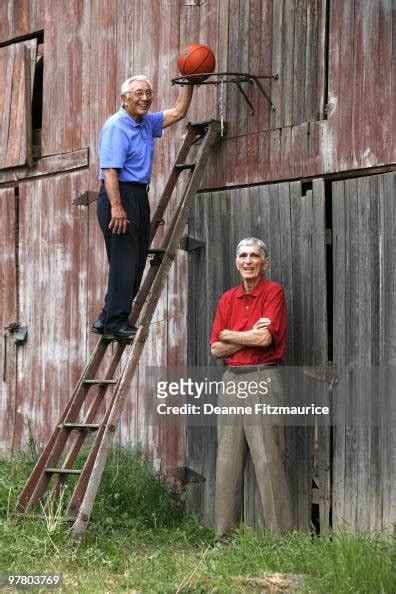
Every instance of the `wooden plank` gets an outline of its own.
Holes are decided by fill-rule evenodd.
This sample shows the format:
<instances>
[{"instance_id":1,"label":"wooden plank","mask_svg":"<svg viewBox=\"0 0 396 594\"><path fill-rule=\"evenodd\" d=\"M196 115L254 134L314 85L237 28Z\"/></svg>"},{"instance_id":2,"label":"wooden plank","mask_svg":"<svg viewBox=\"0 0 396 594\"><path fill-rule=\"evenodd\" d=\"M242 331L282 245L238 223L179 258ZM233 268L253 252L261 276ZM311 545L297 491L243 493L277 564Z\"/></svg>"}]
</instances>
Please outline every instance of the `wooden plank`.
<instances>
[{"instance_id":1,"label":"wooden plank","mask_svg":"<svg viewBox=\"0 0 396 594\"><path fill-rule=\"evenodd\" d=\"M319 62L318 57L324 58L324 53L321 54L320 49L318 45L320 36L319 7L324 2L308 2L305 9L306 13L306 32L305 55L305 62L306 68L305 77L304 102L305 106L304 113L305 114L304 121L313 121L318 119L318 94L317 83Z\"/></svg>"},{"instance_id":2,"label":"wooden plank","mask_svg":"<svg viewBox=\"0 0 396 594\"><path fill-rule=\"evenodd\" d=\"M3 41L7 39L9 35L10 27L10 18L9 20L10 13L7 3L3 2L4 3L0 3L0 39Z\"/></svg>"},{"instance_id":3,"label":"wooden plank","mask_svg":"<svg viewBox=\"0 0 396 594\"><path fill-rule=\"evenodd\" d=\"M199 287L207 295L207 284L208 276L206 272L207 259L205 254L207 247L203 248L192 252L188 255L188 275L189 279L188 286L187 343L187 359L188 365L206 365L209 359L208 344L208 332L212 321L208 319L213 312L205 312L203 301L195 287ZM207 478L206 482L193 484L188 492L187 502L190 509L203 516L204 510L205 491L209 479L208 472L204 465L205 461L204 457L206 429L201 427L188 426L186 440L186 465ZM190 213L189 224L189 235L204 242L208 241L206 226L207 218L206 213L207 209L208 195L201 194L196 197L194 207Z\"/></svg>"},{"instance_id":4,"label":"wooden plank","mask_svg":"<svg viewBox=\"0 0 396 594\"><path fill-rule=\"evenodd\" d=\"M322 147L324 143L323 135L325 126L328 127L325 121L319 122L311 122L302 125L302 129L306 129L306 134L305 138L306 144L306 148L304 153L303 168L303 177L306 178L314 177L321 169L326 170L326 163L323 161L321 153Z\"/></svg>"},{"instance_id":5,"label":"wooden plank","mask_svg":"<svg viewBox=\"0 0 396 594\"><path fill-rule=\"evenodd\" d=\"M379 267L381 271L379 283L379 299L380 321L379 325L380 359L386 374L386 370L392 368L392 363L396 349L396 322L394 314L394 306L396 298L396 274L394 264L396 253L396 245L394 239L396 224L396 216L395 201L390 198L395 195L396 179L394 172L378 176L378 187L377 192L379 208L379 231L378 235L379 251ZM380 473L381 479L381 490L376 491L381 500L377 508L382 509L382 515L380 528L390 534L393 533L396 519L395 470L394 456L395 448L395 435L393 427L381 427L380 453L381 457ZM379 519L377 516L375 525L380 525Z\"/></svg>"},{"instance_id":6,"label":"wooden plank","mask_svg":"<svg viewBox=\"0 0 396 594\"><path fill-rule=\"evenodd\" d=\"M282 124L283 81L284 79L284 74L282 68L283 40L283 2L276 2L271 5L273 6L272 13L272 74L276 74L279 76L279 80L272 85L272 100L276 107L276 111L271 111L271 128L279 128Z\"/></svg>"},{"instance_id":7,"label":"wooden plank","mask_svg":"<svg viewBox=\"0 0 396 594\"><path fill-rule=\"evenodd\" d=\"M392 98L391 102L392 108L391 115L392 127L392 131L391 138L396 138L396 122L395 91L395 86L394 82L396 79L396 63L393 58L391 62L392 94ZM392 56L394 56L396 51L396 19L395 12L396 11L392 10ZM393 142L393 148L391 142L391 162L396 162L396 148Z\"/></svg>"},{"instance_id":8,"label":"wooden plank","mask_svg":"<svg viewBox=\"0 0 396 594\"><path fill-rule=\"evenodd\" d=\"M280 250L281 248L279 232L280 224L280 196L281 192L286 190L284 184L271 184L268 188L269 192L268 194L269 220L267 224L268 226L268 230L266 230L266 239L270 251L271 261L270 274L272 280L277 281L277 276L280 272L280 267L281 255Z\"/></svg>"},{"instance_id":9,"label":"wooden plank","mask_svg":"<svg viewBox=\"0 0 396 594\"><path fill-rule=\"evenodd\" d=\"M230 0L229 4L228 23L228 62L226 71L231 72L240 72L239 23L240 0ZM227 94L227 120L229 125L228 132L229 139L241 133L241 127L239 126L237 114L239 115L237 108L239 98L237 88L229 88Z\"/></svg>"},{"instance_id":10,"label":"wooden plank","mask_svg":"<svg viewBox=\"0 0 396 594\"><path fill-rule=\"evenodd\" d=\"M298 75L301 59L301 47L304 48L304 41L297 36L297 30L295 31L295 20L298 16L299 3L294 0L285 0L283 9L282 38L282 100L280 126L289 126L296 120L293 117L293 105L296 100L296 95L301 92L301 85L298 84Z\"/></svg>"},{"instance_id":11,"label":"wooden plank","mask_svg":"<svg viewBox=\"0 0 396 594\"><path fill-rule=\"evenodd\" d=\"M303 171L303 164L304 160L303 151L303 134L304 136L303 128L306 126L303 124L299 126L293 126L292 129L291 154L291 178L298 178L302 177Z\"/></svg>"},{"instance_id":12,"label":"wooden plank","mask_svg":"<svg viewBox=\"0 0 396 594\"><path fill-rule=\"evenodd\" d=\"M374 95L377 101L375 113L377 114L378 135L375 137L377 141L374 152L377 154L379 159L385 163L390 163L396 161L396 150L392 141L395 136L394 131L395 109L394 105L396 101L392 84L396 74L396 68L392 59L396 47L394 47L396 35L392 28L392 0L383 0L379 3L378 58L378 66L376 70L376 89L380 88L381 92Z\"/></svg>"},{"instance_id":13,"label":"wooden plank","mask_svg":"<svg viewBox=\"0 0 396 594\"><path fill-rule=\"evenodd\" d=\"M232 185L235 176L235 172L237 165L238 161L237 150L237 142L236 138L227 138L226 143L227 148L226 161L226 185Z\"/></svg>"},{"instance_id":14,"label":"wooden plank","mask_svg":"<svg viewBox=\"0 0 396 594\"><path fill-rule=\"evenodd\" d=\"M372 302L372 294L375 290L372 281L367 282L367 270L373 270L371 238L370 201L369 181L367 177L358 179L357 192L357 215L358 253L355 262L355 272L358 277L356 284L359 305L357 345L356 361L358 366L358 371L368 370L372 363L371 356L371 348L367 348L367 341L371 342L371 324L373 319ZM371 503L370 498L370 463L373 453L374 444L371 438L371 428L364 425L356 428L357 472L356 521L356 527L369 531L369 516ZM354 399L355 419L361 418L362 414L367 413L367 407L366 403L370 402L371 396L370 385L364 381L364 377L358 379L359 391L355 398L353 393L349 396Z\"/></svg>"},{"instance_id":15,"label":"wooden plank","mask_svg":"<svg viewBox=\"0 0 396 594\"><path fill-rule=\"evenodd\" d=\"M127 51L128 56L125 56L125 48L128 48L132 46L127 45L127 41L128 35L127 28L132 26L131 17L131 8L130 3L126 2L126 0L121 0L117 3L115 29L116 49L115 81L117 96L122 84L127 77L126 70L126 64L130 57L130 52Z\"/></svg>"},{"instance_id":16,"label":"wooden plank","mask_svg":"<svg viewBox=\"0 0 396 594\"><path fill-rule=\"evenodd\" d=\"M379 49L379 8L380 2L376 3L367 2L364 9L363 40L362 52L370 58L364 60L363 68L364 72L362 85L363 89L363 103L354 105L353 110L360 110L360 116L364 123L362 134L362 153L360 157L360 162L368 166L373 166L384 162L381 153L384 153L384 139L379 136L379 127L382 121L382 114L379 113L377 97L379 86L378 82L379 74L384 65L378 63Z\"/></svg>"},{"instance_id":17,"label":"wooden plank","mask_svg":"<svg viewBox=\"0 0 396 594\"><path fill-rule=\"evenodd\" d=\"M358 337L359 327L359 305L358 276L355 269L357 264L359 251L358 226L358 187L357 180L350 180L349 184L345 184L346 200L346 207L348 211L348 224L346 228L347 238L347 256L350 269L346 269L349 277L349 292L346 292L346 304L347 326L350 330L346 334L346 343L347 347L346 358L344 362L345 368L357 363L359 351ZM345 477L344 490L345 494L344 505L344 520L348 526L353 528L356 524L356 501L358 489L358 471L357 466L358 460L357 429L353 422L356 411L356 403L349 390L346 393L345 430Z\"/></svg>"},{"instance_id":18,"label":"wooden plank","mask_svg":"<svg viewBox=\"0 0 396 594\"><path fill-rule=\"evenodd\" d=\"M307 363L304 359L304 354L300 347L301 343L301 337L303 333L304 324L303 311L304 304L303 295L303 277L304 273L303 266L303 257L302 248L299 236L302 223L301 218L301 186L300 182L294 182L290 184L290 205L291 227L291 246L294 260L293 265L293 322L295 342L293 346L293 358L292 360L294 365L301 365Z\"/></svg>"},{"instance_id":19,"label":"wooden plank","mask_svg":"<svg viewBox=\"0 0 396 594\"><path fill-rule=\"evenodd\" d=\"M2 114L1 118L0 139L0 164L4 164L6 160L7 156L8 137L9 133L10 119L11 93L13 76L15 47L11 46L11 47L0 48L0 71L1 79L4 83L0 92L0 113Z\"/></svg>"},{"instance_id":20,"label":"wooden plank","mask_svg":"<svg viewBox=\"0 0 396 594\"><path fill-rule=\"evenodd\" d=\"M220 8L218 2L213 3L205 3L199 6L198 10L199 14L199 36L198 41L203 44L209 46L213 51L217 59L219 55L218 51L219 27L220 25L218 15ZM217 117L217 87L212 85L202 85L199 89L199 96L200 118ZM168 13L173 19L173 9L169 8ZM178 52L175 47L175 57L174 64L176 64L176 56ZM218 65L214 71L219 71Z\"/></svg>"},{"instance_id":21,"label":"wooden plank","mask_svg":"<svg viewBox=\"0 0 396 594\"><path fill-rule=\"evenodd\" d=\"M272 20L273 2L261 3L260 50L258 74L268 76L273 75L272 38ZM264 131L270 128L272 110L268 101L260 94L258 97L258 107L257 111L258 123L258 131ZM280 85L279 81L274 81L271 79L261 79L261 83L269 96L274 100L274 95L275 87ZM280 103L275 108L280 109Z\"/></svg>"},{"instance_id":22,"label":"wooden plank","mask_svg":"<svg viewBox=\"0 0 396 594\"><path fill-rule=\"evenodd\" d=\"M304 0L296 0L294 36L295 51L294 54L294 63L293 76L294 80L293 91L293 116L292 123L296 124L306 120L305 113L305 102L306 58L306 8Z\"/></svg>"},{"instance_id":23,"label":"wooden plank","mask_svg":"<svg viewBox=\"0 0 396 594\"><path fill-rule=\"evenodd\" d=\"M357 48L364 48L366 39L364 32L365 20L365 5L356 1L354 9L354 44L352 78L352 124L351 131L352 141L351 145L352 151L352 167L357 168L359 164L361 156L364 150L363 139L363 132L365 124L362 119L362 106L364 106L364 88L365 86L364 53ZM351 85L351 80L349 76L348 84Z\"/></svg>"},{"instance_id":24,"label":"wooden plank","mask_svg":"<svg viewBox=\"0 0 396 594\"><path fill-rule=\"evenodd\" d=\"M24 79L23 92L21 91L23 97L25 110L25 133L19 151L19 159L20 161L24 159L27 165L31 167L33 163L32 129L32 96L34 80L34 76L31 78L32 73L35 62L36 52L34 48L32 53L29 48L25 45L24 49L23 64Z\"/></svg>"},{"instance_id":25,"label":"wooden plank","mask_svg":"<svg viewBox=\"0 0 396 594\"><path fill-rule=\"evenodd\" d=\"M333 277L339 281L334 283L333 296L333 353L334 365L340 378L344 372L347 353L345 330L349 314L346 307L346 299L349 292L349 278L345 266L347 262L347 240L346 229L348 218L348 211L346 207L345 187L343 182L335 182L332 186L333 252ZM333 462L332 466L333 478L332 500L333 506L333 528L339 529L344 527L345 477L345 452L346 444L345 427L339 423L334 429L333 438ZM334 395L334 414L337 419L346 419L346 400L347 394L344 385L339 385Z\"/></svg>"},{"instance_id":26,"label":"wooden plank","mask_svg":"<svg viewBox=\"0 0 396 594\"><path fill-rule=\"evenodd\" d=\"M236 171L234 171L235 180L238 185L243 185L248 183L249 178L247 168L247 164L249 160L248 149L248 140L250 136L246 135L236 137L236 153L238 157L237 162Z\"/></svg>"},{"instance_id":27,"label":"wooden plank","mask_svg":"<svg viewBox=\"0 0 396 594\"><path fill-rule=\"evenodd\" d=\"M284 179L288 179L291 177L292 161L292 132L293 128L289 126L283 127L280 131L280 178Z\"/></svg>"},{"instance_id":28,"label":"wooden plank","mask_svg":"<svg viewBox=\"0 0 396 594\"><path fill-rule=\"evenodd\" d=\"M27 110L25 89L26 81L25 54L25 47L21 44L15 44L14 48L15 56L13 68L10 111L9 116L9 130L7 144L6 161L0 165L3 168L26 164L26 147L27 121L26 110Z\"/></svg>"},{"instance_id":29,"label":"wooden plank","mask_svg":"<svg viewBox=\"0 0 396 594\"><path fill-rule=\"evenodd\" d=\"M21 181L24 181L29 179L67 171L87 167L88 163L88 149L86 148L73 152L64 154L60 154L42 158L34 163L33 168L15 168L2 170L0 173L0 185L15 185Z\"/></svg>"},{"instance_id":30,"label":"wooden plank","mask_svg":"<svg viewBox=\"0 0 396 594\"><path fill-rule=\"evenodd\" d=\"M53 81L56 76L55 72L56 60L56 48L54 45L54 28L52 22L52 2L49 0L42 0L40 7L43 12L43 28L45 29L44 46L44 54L45 66L43 69L43 89L47 90L43 94L42 117L41 150L43 156L52 154L51 147L51 136L52 130L51 121L51 102L53 102Z\"/></svg>"},{"instance_id":31,"label":"wooden plank","mask_svg":"<svg viewBox=\"0 0 396 594\"><path fill-rule=\"evenodd\" d=\"M218 36L216 62L216 71L221 72L227 72L228 64L229 32L229 9L230 0L224 0L218 3L217 17L218 21ZM229 120L227 108L228 85L224 84L223 87L223 103L224 119ZM224 155L222 163L223 167L224 169L226 165L225 157L226 159L225 148L223 144L222 151ZM218 102L220 100L220 86L217 95ZM220 182L218 185L226 185ZM225 177L225 172L223 172L223 177Z\"/></svg>"},{"instance_id":32,"label":"wooden plank","mask_svg":"<svg viewBox=\"0 0 396 594\"><path fill-rule=\"evenodd\" d=\"M281 176L281 136L282 132L280 128L270 131L270 158L269 169L266 178L267 181L271 179L279 179Z\"/></svg>"},{"instance_id":33,"label":"wooden plank","mask_svg":"<svg viewBox=\"0 0 396 594\"><path fill-rule=\"evenodd\" d=\"M313 312L312 317L314 330L312 336L313 350L310 364L323 366L327 365L328 359L328 350L327 339L328 335L327 318L327 287L328 285L326 275L326 245L325 198L325 193L324 180L319 178L313 181L312 192L312 196L313 200L312 205L313 210L312 229L312 242L313 246L312 259L312 308Z\"/></svg>"},{"instance_id":34,"label":"wooden plank","mask_svg":"<svg viewBox=\"0 0 396 594\"><path fill-rule=\"evenodd\" d=\"M291 219L290 188L290 184L285 183L280 185L278 201L279 203L279 231L280 251L279 249L280 260L274 264L274 274L273 279L280 283L284 287L288 313L287 352L287 358L288 364L292 364L293 358L294 334L293 301L293 269Z\"/></svg>"},{"instance_id":35,"label":"wooden plank","mask_svg":"<svg viewBox=\"0 0 396 594\"><path fill-rule=\"evenodd\" d=\"M72 7L72 13L73 17L71 23L70 31L73 41L68 54L67 86L71 91L71 103L70 115L66 122L66 139L67 147L71 150L78 150L87 145L88 138L82 139L83 118L87 116L86 102L84 102L86 81L84 77L88 75L87 68L89 61L85 59L82 60L77 57L88 55L89 41L86 34L86 25L87 13L90 9L90 3L82 3L78 0L74 0Z\"/></svg>"},{"instance_id":36,"label":"wooden plank","mask_svg":"<svg viewBox=\"0 0 396 594\"><path fill-rule=\"evenodd\" d=\"M32 46L32 52L36 42L31 42L27 45L22 42L0 48L0 69L5 81L5 86L0 103L2 110L3 118L0 159L0 168L2 169L31 163L32 148L31 137L31 87L32 87L29 45Z\"/></svg>"},{"instance_id":37,"label":"wooden plank","mask_svg":"<svg viewBox=\"0 0 396 594\"><path fill-rule=\"evenodd\" d=\"M30 1L28 0L21 0L18 2L14 2L13 21L13 35L16 37L29 33L32 29L34 30L33 24L31 16Z\"/></svg>"},{"instance_id":38,"label":"wooden plank","mask_svg":"<svg viewBox=\"0 0 396 594\"><path fill-rule=\"evenodd\" d=\"M316 84L317 90L316 95L317 99L316 112L316 119L325 119L325 106L328 100L327 93L327 87L329 75L328 68L328 57L327 52L331 51L328 49L329 37L329 24L327 16L327 0L319 0L318 4L317 19L317 25L318 29L317 36L317 69ZM308 65L308 72L309 70L309 63Z\"/></svg>"},{"instance_id":39,"label":"wooden plank","mask_svg":"<svg viewBox=\"0 0 396 594\"><path fill-rule=\"evenodd\" d=\"M271 177L270 166L271 150L270 143L271 137L271 133L268 131L259 133L258 138L258 148L259 152L258 157L257 171L257 175L258 181L262 181Z\"/></svg>"},{"instance_id":40,"label":"wooden plank","mask_svg":"<svg viewBox=\"0 0 396 594\"><path fill-rule=\"evenodd\" d=\"M249 72L249 57L250 53L249 38L250 12L252 0L239 0L239 13L234 14L237 19L237 36L238 44L237 65L236 72ZM236 98L234 117L235 117L237 133L243 134L247 131L250 114L249 108L241 94L235 87L234 89L230 89L230 94L235 92ZM251 90L246 87L245 91L248 96L251 96Z\"/></svg>"},{"instance_id":41,"label":"wooden plank","mask_svg":"<svg viewBox=\"0 0 396 594\"><path fill-rule=\"evenodd\" d=\"M261 54L261 37L262 33L261 28L263 3L259 0L250 0L248 43L248 49L247 53L248 63L246 64L247 72L254 75L261 74L260 70ZM259 131L261 101L261 94L258 90L255 84L248 89L248 94L255 110L255 114L252 116L247 111L247 130L249 134L256 133ZM254 163L254 159L250 162Z\"/></svg>"},{"instance_id":42,"label":"wooden plank","mask_svg":"<svg viewBox=\"0 0 396 594\"><path fill-rule=\"evenodd\" d=\"M2 215L0 219L0 309L0 321L2 332L0 338L0 371L1 375L0 394L0 449L4 454L14 450L16 443L16 418L18 414L17 404L16 367L16 347L13 334L5 329L9 324L18 322L18 300L17 293L18 289L16 229L17 229L17 199L13 189L0 190L0 199Z\"/></svg>"}]
</instances>

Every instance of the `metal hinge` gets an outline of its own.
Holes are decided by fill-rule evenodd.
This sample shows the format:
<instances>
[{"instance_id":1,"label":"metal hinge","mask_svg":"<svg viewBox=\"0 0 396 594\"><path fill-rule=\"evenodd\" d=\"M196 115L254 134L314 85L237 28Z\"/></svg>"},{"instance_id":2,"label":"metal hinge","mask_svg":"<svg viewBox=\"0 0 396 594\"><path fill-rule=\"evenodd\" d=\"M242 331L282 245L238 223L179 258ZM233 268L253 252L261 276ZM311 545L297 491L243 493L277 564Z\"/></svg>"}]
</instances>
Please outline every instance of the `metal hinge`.
<instances>
[{"instance_id":1,"label":"metal hinge","mask_svg":"<svg viewBox=\"0 0 396 594\"><path fill-rule=\"evenodd\" d=\"M188 236L183 236L180 241L179 245L179 249L180 249L184 251L189 252L205 247L205 242L196 239Z\"/></svg>"},{"instance_id":2,"label":"metal hinge","mask_svg":"<svg viewBox=\"0 0 396 594\"><path fill-rule=\"evenodd\" d=\"M14 340L16 345L21 345L25 343L27 338L28 332L28 327L24 326L21 326L20 323L14 322L12 322L6 327L4 329L14 335Z\"/></svg>"}]
</instances>

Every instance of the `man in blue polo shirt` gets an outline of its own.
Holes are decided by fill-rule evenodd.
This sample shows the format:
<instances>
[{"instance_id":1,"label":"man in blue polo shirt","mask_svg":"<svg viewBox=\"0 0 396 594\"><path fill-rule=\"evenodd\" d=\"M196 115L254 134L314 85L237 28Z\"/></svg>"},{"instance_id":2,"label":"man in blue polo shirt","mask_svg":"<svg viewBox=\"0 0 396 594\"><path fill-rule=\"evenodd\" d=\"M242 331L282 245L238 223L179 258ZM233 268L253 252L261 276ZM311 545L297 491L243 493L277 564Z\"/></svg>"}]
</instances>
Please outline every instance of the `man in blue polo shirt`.
<instances>
[{"instance_id":1,"label":"man in blue polo shirt","mask_svg":"<svg viewBox=\"0 0 396 594\"><path fill-rule=\"evenodd\" d=\"M99 142L100 178L102 182L97 205L97 213L100 226L104 236L109 264L109 274L107 292L103 308L99 316L93 324L92 331L111 339L131 339L136 334L137 328L128 324L133 299L138 291L142 277L148 252L150 225L150 210L147 191L151 176L154 144L154 138L162 136L162 129L174 124L185 116L191 101L193 87L189 85L182 88L173 107L158 113L148 113L153 99L153 92L149 80L144 76L136 76L126 80L121 87L121 108L105 122L100 134Z\"/></svg>"}]
</instances>

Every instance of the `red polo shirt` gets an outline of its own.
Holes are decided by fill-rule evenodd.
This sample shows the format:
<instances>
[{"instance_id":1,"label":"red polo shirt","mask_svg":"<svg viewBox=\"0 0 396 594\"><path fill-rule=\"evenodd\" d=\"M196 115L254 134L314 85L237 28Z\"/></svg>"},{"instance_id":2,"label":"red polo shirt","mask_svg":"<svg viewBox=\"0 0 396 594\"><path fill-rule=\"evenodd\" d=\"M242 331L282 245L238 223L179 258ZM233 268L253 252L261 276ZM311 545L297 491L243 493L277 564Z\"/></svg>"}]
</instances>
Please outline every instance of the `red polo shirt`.
<instances>
[{"instance_id":1,"label":"red polo shirt","mask_svg":"<svg viewBox=\"0 0 396 594\"><path fill-rule=\"evenodd\" d=\"M243 284L233 288L222 295L218 303L215 317L213 323L210 343L218 342L221 330L226 329L236 331L244 331L252 329L253 325L262 317L270 318L271 322L267 329L272 333L272 344L265 348L245 347L225 359L228 365L240 366L245 365L255 365L281 361L285 355L286 346L287 314L284 293L282 286L272 281L262 278L254 289L250 292L245 292Z\"/></svg>"}]
</instances>

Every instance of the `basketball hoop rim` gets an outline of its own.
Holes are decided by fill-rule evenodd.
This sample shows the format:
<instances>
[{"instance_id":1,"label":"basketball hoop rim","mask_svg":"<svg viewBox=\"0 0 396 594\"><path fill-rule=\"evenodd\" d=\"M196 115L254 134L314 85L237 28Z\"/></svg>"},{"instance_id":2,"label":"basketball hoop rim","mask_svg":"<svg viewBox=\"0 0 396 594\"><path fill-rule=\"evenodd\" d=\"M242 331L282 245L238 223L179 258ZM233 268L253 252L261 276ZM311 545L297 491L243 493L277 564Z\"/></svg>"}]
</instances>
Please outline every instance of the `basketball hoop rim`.
<instances>
[{"instance_id":1,"label":"basketball hoop rim","mask_svg":"<svg viewBox=\"0 0 396 594\"><path fill-rule=\"evenodd\" d=\"M219 85L223 83L227 84L230 83L241 83L245 82L252 83L256 82L260 79L266 79L279 80L279 74L267 75L253 75L248 73L232 72L211 72L209 73L197 73L186 76L182 76L171 79L172 84L189 85ZM198 80L204 76L208 78L216 76L221 78L218 80ZM228 79L224 77L232 77ZM198 79L195 82L194 79Z\"/></svg>"}]
</instances>

